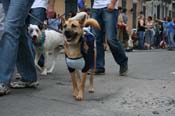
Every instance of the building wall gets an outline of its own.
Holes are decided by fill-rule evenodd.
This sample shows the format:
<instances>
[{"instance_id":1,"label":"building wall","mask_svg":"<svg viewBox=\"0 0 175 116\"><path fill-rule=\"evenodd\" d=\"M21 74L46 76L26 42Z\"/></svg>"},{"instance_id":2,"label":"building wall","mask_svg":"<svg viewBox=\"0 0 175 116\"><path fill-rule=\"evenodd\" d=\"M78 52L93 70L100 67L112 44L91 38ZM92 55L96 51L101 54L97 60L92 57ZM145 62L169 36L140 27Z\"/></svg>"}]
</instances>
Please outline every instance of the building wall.
<instances>
[{"instance_id":1,"label":"building wall","mask_svg":"<svg viewBox=\"0 0 175 116\"><path fill-rule=\"evenodd\" d=\"M57 13L62 14L64 14L65 6L64 0L54 0L56 1L55 5L55 9Z\"/></svg>"},{"instance_id":2,"label":"building wall","mask_svg":"<svg viewBox=\"0 0 175 116\"><path fill-rule=\"evenodd\" d=\"M135 5L137 5L136 10L136 17L133 17L133 0L127 0L126 5L127 10L128 22L129 32L132 30L133 26L133 20L135 20L136 22L136 26L137 28L137 17L138 17L140 12L143 11L142 7L143 9L142 1L141 0L137 0L137 4Z\"/></svg>"}]
</instances>

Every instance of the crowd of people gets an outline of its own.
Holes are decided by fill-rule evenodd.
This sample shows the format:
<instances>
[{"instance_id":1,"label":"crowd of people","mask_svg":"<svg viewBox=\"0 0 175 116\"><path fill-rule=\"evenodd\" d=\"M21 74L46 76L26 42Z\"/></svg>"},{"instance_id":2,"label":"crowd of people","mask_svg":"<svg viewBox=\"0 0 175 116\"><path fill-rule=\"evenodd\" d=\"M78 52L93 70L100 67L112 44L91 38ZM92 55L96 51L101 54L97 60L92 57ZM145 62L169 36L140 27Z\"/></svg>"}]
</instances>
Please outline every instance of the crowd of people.
<instances>
[{"instance_id":1,"label":"crowd of people","mask_svg":"<svg viewBox=\"0 0 175 116\"><path fill-rule=\"evenodd\" d=\"M173 18L169 16L165 18L161 19L155 19L151 16L149 16L145 17L142 12L140 12L140 16L138 16L137 21L137 27L131 30L131 33L129 33L128 26L127 21L128 23L128 18L126 14L127 9L125 8L119 7L118 9L119 13L118 18L118 22L116 26L118 31L117 37L123 45L126 51L132 51L132 49L138 49L143 50L152 49L165 48L169 50L175 50L175 17L173 20ZM132 44L131 42L132 40Z\"/></svg>"},{"instance_id":2,"label":"crowd of people","mask_svg":"<svg viewBox=\"0 0 175 116\"><path fill-rule=\"evenodd\" d=\"M139 49L143 50L148 49L152 49L165 48L169 50L175 50L175 19L174 19L170 17L165 18L161 19L153 19L153 17L151 16L147 16L149 17L145 18L144 15L140 15L138 18L137 28L135 29L131 35L132 41L133 39L133 44L135 49Z\"/></svg>"}]
</instances>

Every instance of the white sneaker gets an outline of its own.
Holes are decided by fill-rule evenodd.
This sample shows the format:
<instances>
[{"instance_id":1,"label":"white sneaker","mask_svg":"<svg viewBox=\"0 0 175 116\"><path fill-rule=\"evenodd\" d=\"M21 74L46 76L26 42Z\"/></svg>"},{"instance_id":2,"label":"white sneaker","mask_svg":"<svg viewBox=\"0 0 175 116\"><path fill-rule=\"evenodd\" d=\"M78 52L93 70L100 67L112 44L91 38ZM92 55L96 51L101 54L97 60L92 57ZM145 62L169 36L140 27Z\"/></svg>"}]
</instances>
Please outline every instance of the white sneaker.
<instances>
[{"instance_id":1,"label":"white sneaker","mask_svg":"<svg viewBox=\"0 0 175 116\"><path fill-rule=\"evenodd\" d=\"M39 82L38 81L34 82L28 82L19 81L15 82L11 82L10 85L12 88L37 88L39 86Z\"/></svg>"}]
</instances>

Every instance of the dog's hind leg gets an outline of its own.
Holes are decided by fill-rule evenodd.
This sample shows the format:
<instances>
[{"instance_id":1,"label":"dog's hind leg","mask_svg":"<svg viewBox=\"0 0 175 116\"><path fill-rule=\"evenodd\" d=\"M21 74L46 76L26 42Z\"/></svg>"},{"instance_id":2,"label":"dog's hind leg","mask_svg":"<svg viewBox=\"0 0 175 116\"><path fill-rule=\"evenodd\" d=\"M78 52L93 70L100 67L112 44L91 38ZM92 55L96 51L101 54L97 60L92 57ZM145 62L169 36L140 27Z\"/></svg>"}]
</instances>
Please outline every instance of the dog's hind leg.
<instances>
[{"instance_id":1,"label":"dog's hind leg","mask_svg":"<svg viewBox=\"0 0 175 116\"><path fill-rule=\"evenodd\" d=\"M81 101L82 100L84 96L84 92L86 80L86 76L87 74L83 72L82 73L82 78L79 88L78 96L76 96L76 100Z\"/></svg>"},{"instance_id":2,"label":"dog's hind leg","mask_svg":"<svg viewBox=\"0 0 175 116\"><path fill-rule=\"evenodd\" d=\"M88 89L89 93L94 93L94 76L96 64L96 50L94 48L94 55L93 60L94 58L94 65L93 63L94 66L90 69L90 73L89 86L89 91Z\"/></svg>"},{"instance_id":3,"label":"dog's hind leg","mask_svg":"<svg viewBox=\"0 0 175 116\"><path fill-rule=\"evenodd\" d=\"M52 73L55 67L56 62L57 61L53 60L51 67L47 72L48 73Z\"/></svg>"},{"instance_id":4,"label":"dog's hind leg","mask_svg":"<svg viewBox=\"0 0 175 116\"><path fill-rule=\"evenodd\" d=\"M45 59L44 63L43 70L41 73L41 75L47 75L47 71L48 61L48 56L49 54L50 53L46 52L43 54Z\"/></svg>"},{"instance_id":5,"label":"dog's hind leg","mask_svg":"<svg viewBox=\"0 0 175 116\"><path fill-rule=\"evenodd\" d=\"M76 71L70 73L72 79L73 89L73 95L75 98L78 94L78 90L79 92L78 88L77 79L76 78L76 74L75 76Z\"/></svg>"},{"instance_id":6,"label":"dog's hind leg","mask_svg":"<svg viewBox=\"0 0 175 116\"><path fill-rule=\"evenodd\" d=\"M48 71L46 72L48 73L52 73L55 67L56 63L56 59L57 55L55 51L52 53L52 64Z\"/></svg>"},{"instance_id":7,"label":"dog's hind leg","mask_svg":"<svg viewBox=\"0 0 175 116\"><path fill-rule=\"evenodd\" d=\"M94 82L93 84L94 77L94 73L95 69L90 69L90 73L89 86L89 91L88 89L89 93L94 93Z\"/></svg>"}]
</instances>

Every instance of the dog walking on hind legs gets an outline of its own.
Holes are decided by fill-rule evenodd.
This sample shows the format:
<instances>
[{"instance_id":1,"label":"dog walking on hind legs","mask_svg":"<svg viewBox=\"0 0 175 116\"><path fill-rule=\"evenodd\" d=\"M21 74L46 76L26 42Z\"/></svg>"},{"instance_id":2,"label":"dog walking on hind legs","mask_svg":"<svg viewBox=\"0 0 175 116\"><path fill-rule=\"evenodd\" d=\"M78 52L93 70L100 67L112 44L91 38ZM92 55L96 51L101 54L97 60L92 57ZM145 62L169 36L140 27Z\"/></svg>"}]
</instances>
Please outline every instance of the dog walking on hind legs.
<instances>
[{"instance_id":1,"label":"dog walking on hind legs","mask_svg":"<svg viewBox=\"0 0 175 116\"><path fill-rule=\"evenodd\" d=\"M65 60L72 79L73 89L73 95L77 101L83 100L84 96L84 92L86 80L87 73L89 69L91 69L90 80L89 92L94 92L93 79L95 59L94 42L95 38L91 33L84 29L82 28L90 26L100 29L100 27L97 21L93 19L90 18L86 19L81 17L86 17L86 13L84 16L84 14L82 15L78 14L78 17L70 19L67 21L65 23L63 27L64 40L65 40L64 44L65 54ZM79 83L78 82L78 78L75 76L78 75L79 70L81 70L81 79Z\"/></svg>"}]
</instances>

